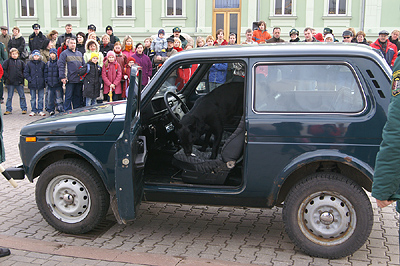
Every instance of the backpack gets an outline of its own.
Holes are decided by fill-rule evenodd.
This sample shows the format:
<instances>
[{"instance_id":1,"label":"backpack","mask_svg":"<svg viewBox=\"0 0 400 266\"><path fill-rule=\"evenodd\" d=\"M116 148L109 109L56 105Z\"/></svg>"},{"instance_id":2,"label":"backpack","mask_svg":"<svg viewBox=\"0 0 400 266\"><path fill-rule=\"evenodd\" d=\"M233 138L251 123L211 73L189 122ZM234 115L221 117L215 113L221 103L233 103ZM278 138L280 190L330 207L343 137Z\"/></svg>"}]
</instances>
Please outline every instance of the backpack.
<instances>
[{"instance_id":1,"label":"backpack","mask_svg":"<svg viewBox=\"0 0 400 266\"><path fill-rule=\"evenodd\" d=\"M82 75L79 75L80 81L83 81L88 73L89 73L90 69L90 64L87 64L87 68L86 72ZM83 67L84 66L80 66L79 69Z\"/></svg>"}]
</instances>

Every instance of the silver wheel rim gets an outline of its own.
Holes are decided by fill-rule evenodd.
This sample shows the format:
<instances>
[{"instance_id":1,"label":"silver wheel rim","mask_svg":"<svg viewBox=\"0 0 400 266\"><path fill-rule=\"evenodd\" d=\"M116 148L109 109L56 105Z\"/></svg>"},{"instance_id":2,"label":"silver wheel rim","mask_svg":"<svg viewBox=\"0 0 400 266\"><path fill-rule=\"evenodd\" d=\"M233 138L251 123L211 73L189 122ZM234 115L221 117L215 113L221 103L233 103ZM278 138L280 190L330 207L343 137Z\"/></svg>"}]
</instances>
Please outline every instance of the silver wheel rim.
<instances>
[{"instance_id":1,"label":"silver wheel rim","mask_svg":"<svg viewBox=\"0 0 400 266\"><path fill-rule=\"evenodd\" d=\"M334 246L345 242L354 233L356 225L356 213L352 204L343 196L338 193L330 191L322 191L313 194L304 199L299 208L297 217L298 219L299 226L303 234L311 241L320 245L327 246Z\"/></svg>"},{"instance_id":2,"label":"silver wheel rim","mask_svg":"<svg viewBox=\"0 0 400 266\"><path fill-rule=\"evenodd\" d=\"M48 184L46 191L46 202L54 216L61 221L68 223L77 223L83 220L88 215L91 205L90 195L85 185L76 178L69 175L62 175L54 178Z\"/></svg>"}]
</instances>

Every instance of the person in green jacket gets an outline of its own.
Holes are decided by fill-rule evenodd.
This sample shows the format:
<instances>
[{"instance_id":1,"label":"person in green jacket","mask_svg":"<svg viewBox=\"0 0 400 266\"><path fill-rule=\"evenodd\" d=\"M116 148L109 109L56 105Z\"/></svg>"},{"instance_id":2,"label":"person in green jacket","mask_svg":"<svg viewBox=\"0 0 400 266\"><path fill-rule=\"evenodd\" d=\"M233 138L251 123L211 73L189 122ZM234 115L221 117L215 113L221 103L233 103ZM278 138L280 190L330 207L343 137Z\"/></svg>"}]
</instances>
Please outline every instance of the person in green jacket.
<instances>
[{"instance_id":1,"label":"person in green jacket","mask_svg":"<svg viewBox=\"0 0 400 266\"><path fill-rule=\"evenodd\" d=\"M378 207L383 208L389 205L395 201L397 201L396 211L400 212L400 177L399 173L400 151L400 71L400 58L397 58L394 64L391 90L392 94L389 106L387 121L384 127L382 135L382 140L376 160L372 189L372 195L376 200Z\"/></svg>"}]
</instances>

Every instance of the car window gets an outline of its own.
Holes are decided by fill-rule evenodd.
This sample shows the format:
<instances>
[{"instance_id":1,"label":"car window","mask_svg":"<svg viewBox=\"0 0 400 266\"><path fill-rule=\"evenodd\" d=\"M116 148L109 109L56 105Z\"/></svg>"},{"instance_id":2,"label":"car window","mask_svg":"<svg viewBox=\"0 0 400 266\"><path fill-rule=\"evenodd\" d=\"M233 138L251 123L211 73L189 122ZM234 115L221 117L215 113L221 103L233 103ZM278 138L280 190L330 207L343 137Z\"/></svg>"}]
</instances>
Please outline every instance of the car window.
<instances>
[{"instance_id":1,"label":"car window","mask_svg":"<svg viewBox=\"0 0 400 266\"><path fill-rule=\"evenodd\" d=\"M347 64L295 64L273 65L257 65L254 70L255 80L254 110L260 112L293 112L344 113L352 113L361 111L364 107L364 98L360 88L359 82L356 76Z\"/></svg>"}]
</instances>

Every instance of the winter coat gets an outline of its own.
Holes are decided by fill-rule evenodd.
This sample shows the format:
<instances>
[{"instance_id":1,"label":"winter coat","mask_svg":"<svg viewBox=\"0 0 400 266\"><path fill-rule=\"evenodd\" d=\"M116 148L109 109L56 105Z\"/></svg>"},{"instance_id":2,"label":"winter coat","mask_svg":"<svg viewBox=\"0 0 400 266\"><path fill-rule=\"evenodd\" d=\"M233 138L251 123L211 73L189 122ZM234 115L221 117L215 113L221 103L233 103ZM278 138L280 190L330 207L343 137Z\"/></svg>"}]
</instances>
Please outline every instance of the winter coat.
<instances>
[{"instance_id":1,"label":"winter coat","mask_svg":"<svg viewBox=\"0 0 400 266\"><path fill-rule=\"evenodd\" d=\"M102 43L100 46L100 52L103 53L104 59L107 55L108 51L113 51L113 49L114 45L110 43L108 43L105 47Z\"/></svg>"},{"instance_id":2,"label":"winter coat","mask_svg":"<svg viewBox=\"0 0 400 266\"><path fill-rule=\"evenodd\" d=\"M184 50L180 47L174 47L174 49L178 52L180 52Z\"/></svg>"},{"instance_id":3,"label":"winter coat","mask_svg":"<svg viewBox=\"0 0 400 266\"><path fill-rule=\"evenodd\" d=\"M357 42L357 39L355 43L358 44L360 44L369 45L366 39L364 38L362 42Z\"/></svg>"},{"instance_id":4,"label":"winter coat","mask_svg":"<svg viewBox=\"0 0 400 266\"><path fill-rule=\"evenodd\" d=\"M0 79L3 77L4 71L0 63Z\"/></svg>"},{"instance_id":5,"label":"winter coat","mask_svg":"<svg viewBox=\"0 0 400 266\"><path fill-rule=\"evenodd\" d=\"M142 67L142 84L143 86L147 85L148 82L152 75L152 64L150 58L146 55L142 53L143 54L139 54L136 52L132 57L135 59L136 63L137 64Z\"/></svg>"},{"instance_id":6,"label":"winter coat","mask_svg":"<svg viewBox=\"0 0 400 266\"><path fill-rule=\"evenodd\" d=\"M396 44L397 50L397 52L400 51L400 43L399 39L393 40L391 35L389 38L389 41L393 43L395 46Z\"/></svg>"},{"instance_id":7,"label":"winter coat","mask_svg":"<svg viewBox=\"0 0 400 266\"><path fill-rule=\"evenodd\" d=\"M300 38L298 36L297 38L293 40L291 38L289 42L300 42Z\"/></svg>"},{"instance_id":8,"label":"winter coat","mask_svg":"<svg viewBox=\"0 0 400 266\"><path fill-rule=\"evenodd\" d=\"M72 37L76 38L77 37L73 34L71 33L69 34L65 33L59 36L58 37L56 44L56 48L59 48L65 41L66 37L68 37L72 38Z\"/></svg>"},{"instance_id":9,"label":"winter coat","mask_svg":"<svg viewBox=\"0 0 400 266\"><path fill-rule=\"evenodd\" d=\"M60 58L61 53L67 49L68 48L65 44L61 47L57 48L57 57Z\"/></svg>"},{"instance_id":10,"label":"winter coat","mask_svg":"<svg viewBox=\"0 0 400 266\"><path fill-rule=\"evenodd\" d=\"M1 33L0 34L0 42L4 44L6 50L8 53L8 44L11 38L12 37L8 34L4 35Z\"/></svg>"},{"instance_id":11,"label":"winter coat","mask_svg":"<svg viewBox=\"0 0 400 266\"><path fill-rule=\"evenodd\" d=\"M85 48L84 59L85 63L89 62L89 61L91 57L91 53L92 53L89 48L89 47L93 42L96 46L96 50L95 52L99 53L98 63L101 68L103 65L104 58L103 53L100 52L100 44L95 41L90 39L86 41Z\"/></svg>"},{"instance_id":12,"label":"winter coat","mask_svg":"<svg viewBox=\"0 0 400 266\"><path fill-rule=\"evenodd\" d=\"M8 57L8 52L7 52L5 47L3 43L0 42L0 64L2 64Z\"/></svg>"},{"instance_id":13,"label":"winter coat","mask_svg":"<svg viewBox=\"0 0 400 266\"><path fill-rule=\"evenodd\" d=\"M85 52L85 44L84 43L82 44L77 43L76 46L76 50L81 52L82 56Z\"/></svg>"},{"instance_id":14,"label":"winter coat","mask_svg":"<svg viewBox=\"0 0 400 266\"><path fill-rule=\"evenodd\" d=\"M400 60L399 58L394 62L392 82L392 93L387 116L387 120L382 133L382 140L379 151L376 158L372 189L372 196L379 200L397 200L397 205L396 210L400 213L400 205L398 200L400 200L400 177L398 173L398 162L400 159L400 152L399 154L400 143L398 140L400 133L400 119L399 115L400 109L400 95L399 91L400 87L399 81L400 77Z\"/></svg>"},{"instance_id":15,"label":"winter coat","mask_svg":"<svg viewBox=\"0 0 400 266\"><path fill-rule=\"evenodd\" d=\"M128 57L124 54L121 52L118 54L114 51L114 52L116 56L116 60L119 64L121 67L121 71L125 66L127 63L128 65Z\"/></svg>"},{"instance_id":16,"label":"winter coat","mask_svg":"<svg viewBox=\"0 0 400 266\"><path fill-rule=\"evenodd\" d=\"M253 38L252 36L253 41L257 42L258 43L263 43L267 41L267 40L271 38L271 36L268 32L267 30L262 31L259 29L253 31Z\"/></svg>"},{"instance_id":17,"label":"winter coat","mask_svg":"<svg viewBox=\"0 0 400 266\"><path fill-rule=\"evenodd\" d=\"M4 73L3 77L5 81L6 79L6 84L11 85L19 85L24 84L24 70L25 66L24 62L20 59L16 59L10 58L6 60L5 60L2 66L3 66Z\"/></svg>"},{"instance_id":18,"label":"winter coat","mask_svg":"<svg viewBox=\"0 0 400 266\"><path fill-rule=\"evenodd\" d=\"M156 64L160 64L160 63L162 64L170 57L178 53L175 49L171 48L172 49L167 49L167 53L166 57L161 57L161 60L157 60L156 57L158 56L154 56L154 63Z\"/></svg>"},{"instance_id":19,"label":"winter coat","mask_svg":"<svg viewBox=\"0 0 400 266\"><path fill-rule=\"evenodd\" d=\"M312 41L310 42L320 42L314 37L312 37ZM308 42L305 40L301 41L304 42Z\"/></svg>"},{"instance_id":20,"label":"winter coat","mask_svg":"<svg viewBox=\"0 0 400 266\"><path fill-rule=\"evenodd\" d=\"M24 76L26 80L27 78L28 84L28 88L32 90L37 90L46 88L45 87L45 79L44 75L45 63L39 59L40 60L35 60L31 59L26 65L26 66L24 70Z\"/></svg>"},{"instance_id":21,"label":"winter coat","mask_svg":"<svg viewBox=\"0 0 400 266\"><path fill-rule=\"evenodd\" d=\"M160 53L164 51L162 50L166 51L167 47L167 43L168 45L166 38L164 38L156 37L154 41L151 44L151 48L150 46L151 51L154 51L156 53Z\"/></svg>"},{"instance_id":22,"label":"winter coat","mask_svg":"<svg viewBox=\"0 0 400 266\"><path fill-rule=\"evenodd\" d=\"M42 57L42 61L46 64L50 59L50 51L47 49L42 49L41 48L40 53Z\"/></svg>"},{"instance_id":23,"label":"winter coat","mask_svg":"<svg viewBox=\"0 0 400 266\"><path fill-rule=\"evenodd\" d=\"M265 42L268 43L277 43L286 42L284 40L280 38L276 39L277 38L273 37L269 39Z\"/></svg>"},{"instance_id":24,"label":"winter coat","mask_svg":"<svg viewBox=\"0 0 400 266\"><path fill-rule=\"evenodd\" d=\"M90 61L79 69L79 75L82 76L86 73L87 73L84 79L83 84L84 84L83 97L94 99L100 96L100 92L102 81L102 70L98 63L96 64ZM89 66L89 72L87 72L88 64Z\"/></svg>"},{"instance_id":25,"label":"winter coat","mask_svg":"<svg viewBox=\"0 0 400 266\"><path fill-rule=\"evenodd\" d=\"M225 83L227 74L228 64L226 63L216 63L210 68L209 73L209 82L213 82L216 83L221 84Z\"/></svg>"},{"instance_id":26,"label":"winter coat","mask_svg":"<svg viewBox=\"0 0 400 266\"><path fill-rule=\"evenodd\" d=\"M80 79L78 75L78 69L84 64L84 60L82 54L78 51L73 52L73 51L68 48L69 49L67 49L61 53L57 65L58 63L59 71L59 78L62 79L67 78L69 83L81 83ZM67 77L66 74L66 69L67 71Z\"/></svg>"},{"instance_id":27,"label":"winter coat","mask_svg":"<svg viewBox=\"0 0 400 266\"><path fill-rule=\"evenodd\" d=\"M110 36L110 43L115 44L115 42L120 42L120 39L112 33Z\"/></svg>"},{"instance_id":28,"label":"winter coat","mask_svg":"<svg viewBox=\"0 0 400 266\"><path fill-rule=\"evenodd\" d=\"M135 50L133 49L129 51L125 50L122 51L122 52L126 57L127 58L131 57L135 54Z\"/></svg>"},{"instance_id":29,"label":"winter coat","mask_svg":"<svg viewBox=\"0 0 400 266\"><path fill-rule=\"evenodd\" d=\"M223 45L228 45L228 42L225 40L223 40L223 41L220 45L217 40L215 41L214 42L214 46Z\"/></svg>"},{"instance_id":30,"label":"winter coat","mask_svg":"<svg viewBox=\"0 0 400 266\"><path fill-rule=\"evenodd\" d=\"M35 33L32 33L29 37L29 39L28 44L31 52L35 50L39 50L42 49L43 43L47 38L43 35L44 34L40 31L37 36Z\"/></svg>"},{"instance_id":31,"label":"winter coat","mask_svg":"<svg viewBox=\"0 0 400 266\"><path fill-rule=\"evenodd\" d=\"M104 94L108 94L110 90L110 85L113 84L115 85L115 94L122 94L121 82L120 82L122 78L122 71L121 66L117 63L119 62L115 61L111 63L107 61L106 61L102 69L102 77L104 86L103 87L103 92Z\"/></svg>"},{"instance_id":32,"label":"winter coat","mask_svg":"<svg viewBox=\"0 0 400 266\"><path fill-rule=\"evenodd\" d=\"M24 52L25 48L25 40L19 32L17 36L12 36L8 44L8 51L9 53L11 49L14 48L18 49L19 53L19 57Z\"/></svg>"},{"instance_id":33,"label":"winter coat","mask_svg":"<svg viewBox=\"0 0 400 266\"><path fill-rule=\"evenodd\" d=\"M50 59L45 65L44 75L45 81L49 87L59 87L62 85L61 81L59 77L59 71L57 63L57 58L56 60L52 60Z\"/></svg>"},{"instance_id":34,"label":"winter coat","mask_svg":"<svg viewBox=\"0 0 400 266\"><path fill-rule=\"evenodd\" d=\"M375 42L370 45L373 48L377 49L381 51L387 63L391 66L393 66L398 54L396 45L395 45L389 41L386 41L386 47L385 51L381 48L383 48L381 42L380 44L379 40L378 38Z\"/></svg>"}]
</instances>

